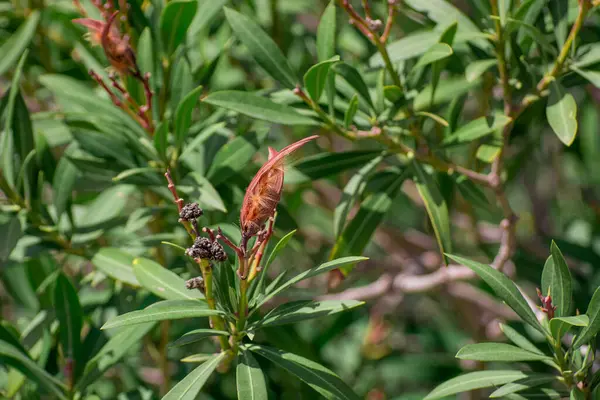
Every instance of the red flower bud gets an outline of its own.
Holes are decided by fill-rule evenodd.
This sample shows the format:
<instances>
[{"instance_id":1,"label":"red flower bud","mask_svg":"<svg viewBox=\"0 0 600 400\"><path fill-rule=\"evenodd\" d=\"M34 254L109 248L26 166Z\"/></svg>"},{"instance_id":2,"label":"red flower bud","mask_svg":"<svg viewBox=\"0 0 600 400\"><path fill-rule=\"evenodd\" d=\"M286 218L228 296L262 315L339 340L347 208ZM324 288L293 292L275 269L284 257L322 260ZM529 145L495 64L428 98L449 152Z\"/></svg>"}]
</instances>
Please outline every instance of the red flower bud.
<instances>
[{"instance_id":1,"label":"red flower bud","mask_svg":"<svg viewBox=\"0 0 600 400\"><path fill-rule=\"evenodd\" d=\"M319 137L315 135L296 142L286 147L279 152L269 147L269 160L259 170L248 187L243 202L240 217L243 241L247 241L251 237L257 234L262 228L269 217L273 216L276 208L280 200L284 177L283 161L285 157L302 146L306 143Z\"/></svg>"}]
</instances>

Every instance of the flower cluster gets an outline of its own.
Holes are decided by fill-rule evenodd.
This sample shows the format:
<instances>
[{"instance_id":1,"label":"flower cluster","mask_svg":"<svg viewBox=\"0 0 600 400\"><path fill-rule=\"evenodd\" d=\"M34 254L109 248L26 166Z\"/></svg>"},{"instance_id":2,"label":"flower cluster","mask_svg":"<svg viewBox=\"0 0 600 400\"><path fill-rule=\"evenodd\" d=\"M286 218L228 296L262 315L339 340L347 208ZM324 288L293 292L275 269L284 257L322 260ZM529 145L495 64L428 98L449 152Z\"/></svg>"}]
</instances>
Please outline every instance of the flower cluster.
<instances>
[{"instance_id":1,"label":"flower cluster","mask_svg":"<svg viewBox=\"0 0 600 400\"><path fill-rule=\"evenodd\" d=\"M227 260L227 255L224 250L221 244L216 241L203 237L199 237L195 239L194 243L191 247L186 250L186 254L191 257L195 259L204 259L221 262Z\"/></svg>"}]
</instances>

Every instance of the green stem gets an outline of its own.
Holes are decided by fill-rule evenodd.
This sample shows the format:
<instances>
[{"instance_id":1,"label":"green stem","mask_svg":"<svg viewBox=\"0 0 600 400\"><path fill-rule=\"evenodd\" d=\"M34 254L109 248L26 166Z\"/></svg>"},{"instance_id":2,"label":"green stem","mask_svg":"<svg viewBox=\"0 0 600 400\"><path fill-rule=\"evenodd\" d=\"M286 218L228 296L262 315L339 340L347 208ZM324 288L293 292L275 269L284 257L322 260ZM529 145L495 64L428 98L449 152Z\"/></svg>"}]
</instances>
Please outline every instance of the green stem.
<instances>
[{"instance_id":1,"label":"green stem","mask_svg":"<svg viewBox=\"0 0 600 400\"><path fill-rule=\"evenodd\" d=\"M213 295L213 277L212 268L207 260L201 258L199 265L203 276L205 287L205 298L210 309L216 310L216 304ZM225 321L219 316L211 316L210 319L213 328L217 330L225 330ZM230 349L230 346L225 336L219 336L220 345L223 351Z\"/></svg>"},{"instance_id":2,"label":"green stem","mask_svg":"<svg viewBox=\"0 0 600 400\"><path fill-rule=\"evenodd\" d=\"M384 62L385 66L393 81L395 85L403 91L403 86L401 82L400 78L398 74L395 70L390 58L385 44L380 41L378 36L375 34L374 42L378 50L381 55Z\"/></svg>"},{"instance_id":3,"label":"green stem","mask_svg":"<svg viewBox=\"0 0 600 400\"><path fill-rule=\"evenodd\" d=\"M551 71L541 80L537 86L538 93L540 93L546 89L552 80L560 74L569 52L572 45L582 26L590 7L590 2L587 0L579 0L579 12L575 22L569 34Z\"/></svg>"}]
</instances>

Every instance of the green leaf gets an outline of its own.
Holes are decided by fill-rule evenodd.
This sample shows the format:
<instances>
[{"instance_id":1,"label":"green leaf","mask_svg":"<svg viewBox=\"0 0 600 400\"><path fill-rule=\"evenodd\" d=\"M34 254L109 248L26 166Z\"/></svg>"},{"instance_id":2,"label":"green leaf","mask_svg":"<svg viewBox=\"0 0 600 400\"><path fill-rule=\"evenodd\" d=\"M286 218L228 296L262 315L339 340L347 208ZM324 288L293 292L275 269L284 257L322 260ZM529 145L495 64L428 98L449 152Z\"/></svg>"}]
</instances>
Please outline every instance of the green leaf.
<instances>
[{"instance_id":1,"label":"green leaf","mask_svg":"<svg viewBox=\"0 0 600 400\"><path fill-rule=\"evenodd\" d=\"M512 370L493 370L491 371L480 371L468 373L451 379L438 386L423 399L428 400L440 399L458 393L484 388L501 385L529 377L524 372Z\"/></svg>"},{"instance_id":2,"label":"green leaf","mask_svg":"<svg viewBox=\"0 0 600 400\"><path fill-rule=\"evenodd\" d=\"M573 344L572 348L575 349L588 342L597 335L600 330L600 287L594 293L589 303L587 308L586 315L589 319L589 324L581 330L574 343Z\"/></svg>"},{"instance_id":3,"label":"green leaf","mask_svg":"<svg viewBox=\"0 0 600 400\"><path fill-rule=\"evenodd\" d=\"M59 325L59 337L65 359L72 360L74 367L74 373L76 377L83 367L77 363L82 360L81 333L83 322L83 315L77 292L71 283L65 275L61 273L56 280L54 290L54 305Z\"/></svg>"},{"instance_id":4,"label":"green leaf","mask_svg":"<svg viewBox=\"0 0 600 400\"><path fill-rule=\"evenodd\" d=\"M449 124L445 119L440 116L436 114L424 111L420 111L415 113L415 115L422 116L426 117L431 119L442 126L447 127L449 126Z\"/></svg>"},{"instance_id":5,"label":"green leaf","mask_svg":"<svg viewBox=\"0 0 600 400\"><path fill-rule=\"evenodd\" d=\"M442 255L451 250L452 246L450 227L450 221L447 206L445 200L440 191L437 182L424 170L420 164L413 160L414 181L420 195L423 200L437 240ZM443 255L445 264L448 260Z\"/></svg>"},{"instance_id":6,"label":"green leaf","mask_svg":"<svg viewBox=\"0 0 600 400\"><path fill-rule=\"evenodd\" d=\"M515 393L532 388L550 383L557 379L554 375L540 374L532 374L526 378L516 381L508 383L502 386L490 394L490 398L500 398L506 396L510 394Z\"/></svg>"},{"instance_id":7,"label":"green leaf","mask_svg":"<svg viewBox=\"0 0 600 400\"><path fill-rule=\"evenodd\" d=\"M39 10L35 10L30 13L25 22L15 31L13 35L6 39L0 47L0 54L2 54L2 58L0 60L0 76L5 74L19 59L26 50L35 34L41 15Z\"/></svg>"},{"instance_id":8,"label":"green leaf","mask_svg":"<svg viewBox=\"0 0 600 400\"><path fill-rule=\"evenodd\" d=\"M400 103L404 98L404 92L398 86L392 85L387 85L389 86L384 86L384 97L389 101L394 104Z\"/></svg>"},{"instance_id":9,"label":"green leaf","mask_svg":"<svg viewBox=\"0 0 600 400\"><path fill-rule=\"evenodd\" d=\"M442 145L446 146L450 146L466 144L502 129L512 121L512 119L502 114L498 114L492 117L481 117L466 124L458 129L442 141Z\"/></svg>"},{"instance_id":10,"label":"green leaf","mask_svg":"<svg viewBox=\"0 0 600 400\"><path fill-rule=\"evenodd\" d=\"M36 363L17 349L0 339L0 360L7 364L17 369L25 375L40 385L46 392L50 393L57 398L63 400L67 400L62 383L50 375L43 369L39 367Z\"/></svg>"},{"instance_id":11,"label":"green leaf","mask_svg":"<svg viewBox=\"0 0 600 400\"><path fill-rule=\"evenodd\" d=\"M207 177L214 185L218 185L226 180L233 175L247 168L247 164L254 156L266 138L268 130L260 128L257 130L235 138L231 141L223 146L216 154L207 173Z\"/></svg>"},{"instance_id":12,"label":"green leaf","mask_svg":"<svg viewBox=\"0 0 600 400\"><path fill-rule=\"evenodd\" d=\"M398 40L386 45L391 61L395 63L417 57L423 54L438 41L439 33L432 31L422 31L409 34ZM369 63L370 67L381 67L385 66L384 60L378 51L375 55L370 58Z\"/></svg>"},{"instance_id":13,"label":"green leaf","mask_svg":"<svg viewBox=\"0 0 600 400\"><path fill-rule=\"evenodd\" d=\"M76 387L80 389L84 389L93 382L103 376L104 372L114 365L137 345L139 345L143 338L156 324L151 322L144 324L140 324L123 328L110 338L86 365L82 379L78 382Z\"/></svg>"},{"instance_id":14,"label":"green leaf","mask_svg":"<svg viewBox=\"0 0 600 400\"><path fill-rule=\"evenodd\" d=\"M491 47L488 42L481 38L477 37L481 32L477 25L473 22L455 6L448 1L444 0L407 0L406 4L412 8L427 15L427 17L438 24L438 26L447 26L456 23L458 24L458 33L463 34L475 34L474 38L469 41L483 49L487 49Z\"/></svg>"},{"instance_id":15,"label":"green leaf","mask_svg":"<svg viewBox=\"0 0 600 400\"><path fill-rule=\"evenodd\" d=\"M20 221L17 215L10 217L7 215L0 215L0 266L7 261L11 253L17 244L17 243L23 234Z\"/></svg>"},{"instance_id":16,"label":"green leaf","mask_svg":"<svg viewBox=\"0 0 600 400\"><path fill-rule=\"evenodd\" d=\"M349 103L344 115L344 127L345 129L349 129L353 122L355 116L358 109L358 95L354 94Z\"/></svg>"},{"instance_id":17,"label":"green leaf","mask_svg":"<svg viewBox=\"0 0 600 400\"><path fill-rule=\"evenodd\" d=\"M547 260L542 273L541 284L541 290L544 295L550 294L552 300L552 304L556 307L555 315L559 317L569 315L572 297L572 280L570 272L565 260L560 250L554 241L552 241L551 248L551 255Z\"/></svg>"},{"instance_id":18,"label":"green leaf","mask_svg":"<svg viewBox=\"0 0 600 400\"><path fill-rule=\"evenodd\" d=\"M168 125L169 125L166 121L162 121L155 130L153 140L154 147L161 159L165 160L167 156L168 138L168 130L169 132Z\"/></svg>"},{"instance_id":19,"label":"green leaf","mask_svg":"<svg viewBox=\"0 0 600 400\"><path fill-rule=\"evenodd\" d=\"M333 222L334 226L334 234L337 238L342 231L346 223L347 218L355 202L364 191L367 185L367 181L380 163L384 159L385 155L383 154L372 160L353 175L344 188L342 193L342 197L334 212Z\"/></svg>"},{"instance_id":20,"label":"green leaf","mask_svg":"<svg viewBox=\"0 0 600 400\"><path fill-rule=\"evenodd\" d=\"M335 0L331 0L321 17L318 27L316 40L318 60L323 61L330 59L335 55L335 42L336 20L336 9Z\"/></svg>"},{"instance_id":21,"label":"green leaf","mask_svg":"<svg viewBox=\"0 0 600 400\"><path fill-rule=\"evenodd\" d=\"M204 210L217 210L223 212L227 212L227 209L217 190L212 185L208 179L196 172L191 172L188 176L193 180L191 190L185 190L179 185L180 190L185 193L187 197L196 200Z\"/></svg>"},{"instance_id":22,"label":"green leaf","mask_svg":"<svg viewBox=\"0 0 600 400\"><path fill-rule=\"evenodd\" d=\"M203 317L224 314L221 311L209 309L205 302L197 300L164 300L149 306L142 310L134 311L115 317L106 322L101 329L110 329L118 327L157 321L178 319Z\"/></svg>"},{"instance_id":23,"label":"green leaf","mask_svg":"<svg viewBox=\"0 0 600 400\"><path fill-rule=\"evenodd\" d=\"M356 150L358 151L335 152L331 153L325 152L321 152L311 156L305 157L298 163L293 166L296 171L300 172L305 181L313 181L337 174L348 169L359 167L368 162L379 155L381 151L373 150ZM293 179L294 184L301 182L300 177Z\"/></svg>"},{"instance_id":24,"label":"green leaf","mask_svg":"<svg viewBox=\"0 0 600 400\"><path fill-rule=\"evenodd\" d=\"M199 86L186 95L177 107L175 115L174 125L175 133L175 141L177 148L181 148L183 145L188 134L192 119L192 113L196 105L203 87Z\"/></svg>"},{"instance_id":25,"label":"green leaf","mask_svg":"<svg viewBox=\"0 0 600 400\"><path fill-rule=\"evenodd\" d=\"M299 301L285 303L275 308L269 312L261 319L255 323L249 326L248 330L257 330L262 328L275 326L294 323L306 320L330 315L350 310L364 304L364 302L355 300L336 300L316 301L303 300Z\"/></svg>"},{"instance_id":26,"label":"green leaf","mask_svg":"<svg viewBox=\"0 0 600 400\"><path fill-rule=\"evenodd\" d=\"M580 327L585 327L589 325L589 319L587 315L576 315L578 316L562 317L556 317L550 320L549 324L552 335L557 341L561 340L563 335L569 331L573 326Z\"/></svg>"},{"instance_id":27,"label":"green leaf","mask_svg":"<svg viewBox=\"0 0 600 400\"><path fill-rule=\"evenodd\" d=\"M368 104L371 109L374 109L374 105L371 98L368 87L367 86L358 70L348 64L341 62L334 64L333 70L336 74L341 76L351 87L355 89L358 95Z\"/></svg>"},{"instance_id":28,"label":"green leaf","mask_svg":"<svg viewBox=\"0 0 600 400\"><path fill-rule=\"evenodd\" d=\"M437 61L442 60L452 55L453 51L451 46L445 43L436 43L428 49L421 57L413 68L416 69L422 68L433 63Z\"/></svg>"},{"instance_id":29,"label":"green leaf","mask_svg":"<svg viewBox=\"0 0 600 400\"><path fill-rule=\"evenodd\" d=\"M266 34L258 24L250 18L232 9L225 7L225 15L233 31L237 37L248 49L250 53L257 63L273 78L289 89L294 89L298 81L294 72L282 52L268 34Z\"/></svg>"},{"instance_id":30,"label":"green leaf","mask_svg":"<svg viewBox=\"0 0 600 400\"><path fill-rule=\"evenodd\" d=\"M203 29L211 23L222 9L225 4L227 4L228 0L214 0L210 1L203 1L199 2L198 9L190 27L188 30L188 39L196 38L199 40L205 39L203 35L201 35Z\"/></svg>"},{"instance_id":31,"label":"green leaf","mask_svg":"<svg viewBox=\"0 0 600 400\"><path fill-rule=\"evenodd\" d=\"M241 91L218 91L210 94L201 101L218 107L222 107L258 119L274 123L286 125L315 125L316 121L299 113L292 107L282 104L276 103L264 97L258 96L252 93Z\"/></svg>"},{"instance_id":32,"label":"green leaf","mask_svg":"<svg viewBox=\"0 0 600 400\"><path fill-rule=\"evenodd\" d=\"M497 59L486 59L484 60L479 60L472 62L468 64L465 70L465 75L467 82L472 82L478 80L484 72L493 66L497 64Z\"/></svg>"},{"instance_id":33,"label":"green leaf","mask_svg":"<svg viewBox=\"0 0 600 400\"><path fill-rule=\"evenodd\" d=\"M163 47L166 52L169 56L173 54L177 47L184 42L188 30L196 13L198 2L190 0L173 0L167 3L160 16L160 29Z\"/></svg>"},{"instance_id":34,"label":"green leaf","mask_svg":"<svg viewBox=\"0 0 600 400\"><path fill-rule=\"evenodd\" d=\"M15 71L10 87L5 95L0 102L0 109L4 108L4 126L0 125L5 134L0 137L0 164L4 180L10 188L16 188L17 184L17 171L21 170L25 164L27 157L35 147L32 125L28 110L20 90L20 81L23 71L24 65L28 55L28 50L21 57ZM35 171L31 170L27 175L28 182L33 182L35 178Z\"/></svg>"},{"instance_id":35,"label":"green leaf","mask_svg":"<svg viewBox=\"0 0 600 400\"><path fill-rule=\"evenodd\" d=\"M104 273L112 278L130 285L134 287L139 287L140 283L135 276L133 269L133 263L134 257L122 250L115 248L102 248L94 255L91 261L94 266Z\"/></svg>"},{"instance_id":36,"label":"green leaf","mask_svg":"<svg viewBox=\"0 0 600 400\"><path fill-rule=\"evenodd\" d=\"M243 346L245 349L256 353L268 359L294 375L306 383L327 399L337 399L341 400L350 399L359 399L359 397L333 372L321 365L300 356L280 350L260 345Z\"/></svg>"},{"instance_id":37,"label":"green leaf","mask_svg":"<svg viewBox=\"0 0 600 400\"><path fill-rule=\"evenodd\" d=\"M159 264L151 260L143 258L137 258L132 261L133 271L140 285L153 293L157 296L167 300L201 299L205 297L197 290L187 290L185 281L173 272L163 267Z\"/></svg>"},{"instance_id":38,"label":"green leaf","mask_svg":"<svg viewBox=\"0 0 600 400\"><path fill-rule=\"evenodd\" d=\"M370 194L361 204L356 216L351 220L338 238L331 254L330 258L334 258L345 255L356 254L361 254L369 242L372 236L390 208L397 193L406 177L406 174L399 171L384 171L381 175L384 179L381 190ZM348 273L352 267L350 266L342 271Z\"/></svg>"},{"instance_id":39,"label":"green leaf","mask_svg":"<svg viewBox=\"0 0 600 400\"><path fill-rule=\"evenodd\" d=\"M183 335L175 341L169 344L169 347L178 347L186 345L197 342L209 337L220 336L230 336L229 332L225 331L221 331L212 329L197 329L188 332Z\"/></svg>"},{"instance_id":40,"label":"green leaf","mask_svg":"<svg viewBox=\"0 0 600 400\"><path fill-rule=\"evenodd\" d=\"M268 400L268 394L264 375L260 368L260 366L249 351L243 350L238 353L236 373L238 400Z\"/></svg>"},{"instance_id":41,"label":"green leaf","mask_svg":"<svg viewBox=\"0 0 600 400\"><path fill-rule=\"evenodd\" d=\"M434 107L448 102L468 92L472 88L479 85L480 80L476 80L468 83L464 77L449 77L439 82L439 84L435 87L435 92L432 101L432 94L434 91L433 85L426 86L414 99L413 104L415 111L420 111Z\"/></svg>"},{"instance_id":42,"label":"green leaf","mask_svg":"<svg viewBox=\"0 0 600 400\"><path fill-rule=\"evenodd\" d=\"M298 230L293 230L280 239L275 246L271 252L265 264L262 269L257 286L254 293L262 294L264 286L265 281L269 267L279 254L287 245L297 231Z\"/></svg>"},{"instance_id":43,"label":"green leaf","mask_svg":"<svg viewBox=\"0 0 600 400\"><path fill-rule=\"evenodd\" d=\"M569 399L572 400L586 400L587 398L586 394L580 390L576 387L575 387L572 389L571 390Z\"/></svg>"},{"instance_id":44,"label":"green leaf","mask_svg":"<svg viewBox=\"0 0 600 400\"><path fill-rule=\"evenodd\" d=\"M548 122L555 133L558 137L565 145L570 146L574 140L578 129L577 118L577 105L574 98L570 93L566 93L561 85L555 80L550 83L550 93L546 109L546 115Z\"/></svg>"},{"instance_id":45,"label":"green leaf","mask_svg":"<svg viewBox=\"0 0 600 400\"><path fill-rule=\"evenodd\" d=\"M304 83L307 91L313 101L318 102L326 85L328 75L332 66L339 61L339 56L335 56L328 60L320 62L309 69L304 76Z\"/></svg>"},{"instance_id":46,"label":"green leaf","mask_svg":"<svg viewBox=\"0 0 600 400\"><path fill-rule=\"evenodd\" d=\"M587 70L578 68L574 66L571 66L570 68L585 79L592 83L595 87L600 88L600 72L592 70Z\"/></svg>"},{"instance_id":47,"label":"green leaf","mask_svg":"<svg viewBox=\"0 0 600 400\"><path fill-rule=\"evenodd\" d=\"M299 274L274 290L260 300L251 314L272 298L290 287L303 280L317 275L322 274L349 264L354 264L369 259L365 257L344 257L327 262Z\"/></svg>"},{"instance_id":48,"label":"green leaf","mask_svg":"<svg viewBox=\"0 0 600 400\"><path fill-rule=\"evenodd\" d=\"M490 266L460 257L452 255L446 255L452 260L471 269L494 290L497 296L501 299L521 317L528 324L542 333L547 333L544 329L514 283L510 279L500 272Z\"/></svg>"},{"instance_id":49,"label":"green leaf","mask_svg":"<svg viewBox=\"0 0 600 400\"><path fill-rule=\"evenodd\" d=\"M225 352L214 355L191 372L168 392L161 400L195 400L198 394L210 376L225 357L227 353Z\"/></svg>"},{"instance_id":50,"label":"green leaf","mask_svg":"<svg viewBox=\"0 0 600 400\"><path fill-rule=\"evenodd\" d=\"M74 186L80 173L76 166L65 156L59 159L52 184L53 192L53 203L56 209L57 219L66 211L67 207L71 200ZM74 150L76 149L76 144L71 144L65 151L64 155L72 155Z\"/></svg>"},{"instance_id":51,"label":"green leaf","mask_svg":"<svg viewBox=\"0 0 600 400\"><path fill-rule=\"evenodd\" d=\"M512 342L516 345L521 348L537 354L543 355L543 352L539 349L532 343L526 338L511 327L507 325L503 324L499 324L500 328L506 337Z\"/></svg>"},{"instance_id":52,"label":"green leaf","mask_svg":"<svg viewBox=\"0 0 600 400\"><path fill-rule=\"evenodd\" d=\"M503 343L478 343L464 346L457 354L456 357L460 359L491 362L507 362L553 360L552 358L544 355L528 351L512 345Z\"/></svg>"}]
</instances>

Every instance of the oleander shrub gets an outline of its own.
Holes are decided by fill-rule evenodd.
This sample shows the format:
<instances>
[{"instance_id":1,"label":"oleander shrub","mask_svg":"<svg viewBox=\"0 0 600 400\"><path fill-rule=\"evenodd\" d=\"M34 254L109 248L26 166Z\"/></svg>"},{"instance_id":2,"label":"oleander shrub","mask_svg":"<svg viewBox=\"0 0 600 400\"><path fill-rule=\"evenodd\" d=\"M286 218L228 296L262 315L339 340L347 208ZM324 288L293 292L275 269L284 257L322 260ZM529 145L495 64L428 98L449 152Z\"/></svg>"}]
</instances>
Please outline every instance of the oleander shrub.
<instances>
[{"instance_id":1,"label":"oleander shrub","mask_svg":"<svg viewBox=\"0 0 600 400\"><path fill-rule=\"evenodd\" d=\"M301 399L319 396L329 399L545 398L600 399L597 335L600 330L600 179L600 59L599 0L12 0L0 6L0 396L13 399Z\"/></svg>"}]
</instances>

